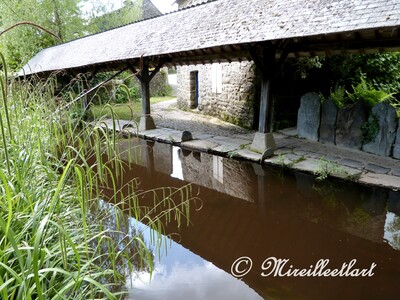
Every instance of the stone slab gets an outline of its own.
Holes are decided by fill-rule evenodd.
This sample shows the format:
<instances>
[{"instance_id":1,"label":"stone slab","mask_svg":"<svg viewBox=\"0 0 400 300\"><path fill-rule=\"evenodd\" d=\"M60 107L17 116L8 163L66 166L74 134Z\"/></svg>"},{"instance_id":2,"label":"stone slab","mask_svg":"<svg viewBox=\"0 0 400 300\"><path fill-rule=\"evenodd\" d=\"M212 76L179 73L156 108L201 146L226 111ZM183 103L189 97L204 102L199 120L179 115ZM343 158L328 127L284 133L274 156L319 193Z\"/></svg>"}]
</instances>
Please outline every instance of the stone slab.
<instances>
[{"instance_id":1,"label":"stone slab","mask_svg":"<svg viewBox=\"0 0 400 300\"><path fill-rule=\"evenodd\" d=\"M362 146L362 134L361 127L367 120L367 109L363 101L358 101L357 103L343 107L338 112L336 127L336 145L360 150Z\"/></svg>"},{"instance_id":2,"label":"stone slab","mask_svg":"<svg viewBox=\"0 0 400 300\"><path fill-rule=\"evenodd\" d=\"M393 157L397 159L400 159L400 118L398 121L398 126L397 130L396 137L393 149Z\"/></svg>"},{"instance_id":3,"label":"stone slab","mask_svg":"<svg viewBox=\"0 0 400 300\"><path fill-rule=\"evenodd\" d=\"M233 138L225 139L221 139L218 137L207 138L206 140L217 143L221 143L219 144L234 146L238 148L242 147L242 148L246 146L251 144L251 141L247 140Z\"/></svg>"},{"instance_id":4,"label":"stone slab","mask_svg":"<svg viewBox=\"0 0 400 300\"><path fill-rule=\"evenodd\" d=\"M356 160L350 159L345 158L338 161L338 164L350 167L358 168L362 168L364 167L364 163L360 161Z\"/></svg>"},{"instance_id":5,"label":"stone slab","mask_svg":"<svg viewBox=\"0 0 400 300\"><path fill-rule=\"evenodd\" d=\"M375 120L379 125L379 129L375 137L372 141L368 143L363 146L363 151L374 154L387 157L391 156L392 148L394 142L396 137L397 121L397 115L396 111L393 106L387 103L382 102L375 105L372 109L371 114L368 123L370 124Z\"/></svg>"},{"instance_id":6,"label":"stone slab","mask_svg":"<svg viewBox=\"0 0 400 300\"><path fill-rule=\"evenodd\" d=\"M395 176L392 176L385 174L367 173L363 173L360 177L358 181L358 182L369 185L379 186L383 187L396 189L400 189L400 182L399 177Z\"/></svg>"},{"instance_id":7,"label":"stone slab","mask_svg":"<svg viewBox=\"0 0 400 300\"><path fill-rule=\"evenodd\" d=\"M213 137L214 136L210 134L200 133L193 133L193 137L196 139L208 139Z\"/></svg>"},{"instance_id":8,"label":"stone slab","mask_svg":"<svg viewBox=\"0 0 400 300\"><path fill-rule=\"evenodd\" d=\"M162 129L152 129L154 130L139 131L141 132L139 133L148 138L156 138L160 136L168 136L170 134L169 132Z\"/></svg>"},{"instance_id":9,"label":"stone slab","mask_svg":"<svg viewBox=\"0 0 400 300\"><path fill-rule=\"evenodd\" d=\"M395 176L399 176L400 177L400 169L392 169L391 172L391 174ZM400 180L400 178L398 179Z\"/></svg>"},{"instance_id":10,"label":"stone slab","mask_svg":"<svg viewBox=\"0 0 400 300\"><path fill-rule=\"evenodd\" d=\"M234 145L230 145L222 144L224 145L220 145L214 148L212 148L212 151L215 152L225 154L229 152L234 152L240 149L240 148Z\"/></svg>"},{"instance_id":11,"label":"stone slab","mask_svg":"<svg viewBox=\"0 0 400 300\"><path fill-rule=\"evenodd\" d=\"M268 163L281 166L292 166L297 163L298 163L305 158L304 157L289 153L285 154L279 155L275 155L274 157L266 159L266 160L263 162Z\"/></svg>"},{"instance_id":12,"label":"stone slab","mask_svg":"<svg viewBox=\"0 0 400 300\"><path fill-rule=\"evenodd\" d=\"M298 136L300 137L309 139L314 141L318 141L319 130L320 124L321 100L319 95L315 93L307 93L301 97L300 107L298 111L297 128Z\"/></svg>"},{"instance_id":13,"label":"stone slab","mask_svg":"<svg viewBox=\"0 0 400 300\"><path fill-rule=\"evenodd\" d=\"M262 156L263 155L246 149L240 149L236 151L237 156L242 158L247 159L251 161L254 161L258 162L261 160Z\"/></svg>"},{"instance_id":14,"label":"stone slab","mask_svg":"<svg viewBox=\"0 0 400 300\"><path fill-rule=\"evenodd\" d=\"M204 140L191 140L193 141L182 142L180 147L192 150L196 150L204 152L208 152L210 150L219 146L221 146L219 144Z\"/></svg>"},{"instance_id":15,"label":"stone slab","mask_svg":"<svg viewBox=\"0 0 400 300\"><path fill-rule=\"evenodd\" d=\"M301 171L304 171L314 173L319 168L320 164L320 160L315 159L311 158L307 158L307 159L298 163L294 165L293 164L293 169Z\"/></svg>"},{"instance_id":16,"label":"stone slab","mask_svg":"<svg viewBox=\"0 0 400 300\"><path fill-rule=\"evenodd\" d=\"M387 168L373 164L369 163L365 168L367 170L375 173L382 174L387 174L392 169L388 168Z\"/></svg>"},{"instance_id":17,"label":"stone slab","mask_svg":"<svg viewBox=\"0 0 400 300\"><path fill-rule=\"evenodd\" d=\"M335 144L335 135L337 115L338 110L336 106L331 99L328 99L323 102L321 109L321 122L319 130L319 141L323 143Z\"/></svg>"}]
</instances>

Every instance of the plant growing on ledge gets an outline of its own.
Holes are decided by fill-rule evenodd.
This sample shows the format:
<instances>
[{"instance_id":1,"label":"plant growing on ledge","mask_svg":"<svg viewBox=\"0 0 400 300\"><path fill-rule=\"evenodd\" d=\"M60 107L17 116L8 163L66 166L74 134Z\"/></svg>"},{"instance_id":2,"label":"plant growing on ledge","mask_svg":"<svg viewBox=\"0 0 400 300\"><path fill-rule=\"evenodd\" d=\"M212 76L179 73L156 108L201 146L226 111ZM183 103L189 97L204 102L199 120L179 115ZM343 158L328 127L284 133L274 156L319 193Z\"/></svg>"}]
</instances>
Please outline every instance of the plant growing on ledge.
<instances>
[{"instance_id":1,"label":"plant growing on ledge","mask_svg":"<svg viewBox=\"0 0 400 300\"><path fill-rule=\"evenodd\" d=\"M390 101L393 97L394 93L388 93L383 90L378 90L374 88L372 84L367 82L364 75L361 75L360 83L353 87L353 93L347 93L350 99L354 102L360 101L364 101L367 106L371 109L375 105L381 102L386 101Z\"/></svg>"},{"instance_id":2,"label":"plant growing on ledge","mask_svg":"<svg viewBox=\"0 0 400 300\"><path fill-rule=\"evenodd\" d=\"M379 124L377 119L375 115L371 114L371 115L368 121L364 123L361 127L362 135L362 143L365 144L369 143L373 141L377 135L379 131Z\"/></svg>"}]
</instances>

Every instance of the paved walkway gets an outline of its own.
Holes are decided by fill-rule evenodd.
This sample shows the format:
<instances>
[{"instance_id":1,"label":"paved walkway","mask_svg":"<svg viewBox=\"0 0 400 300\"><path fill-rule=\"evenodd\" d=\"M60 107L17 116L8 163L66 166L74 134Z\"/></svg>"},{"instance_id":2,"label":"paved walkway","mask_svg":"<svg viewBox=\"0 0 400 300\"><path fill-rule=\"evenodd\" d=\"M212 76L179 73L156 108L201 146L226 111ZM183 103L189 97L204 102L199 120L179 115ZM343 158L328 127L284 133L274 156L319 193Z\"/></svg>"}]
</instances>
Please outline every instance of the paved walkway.
<instances>
[{"instance_id":1,"label":"paved walkway","mask_svg":"<svg viewBox=\"0 0 400 300\"><path fill-rule=\"evenodd\" d=\"M265 164L282 166L301 171L313 173L322 178L328 176L346 179L369 185L386 187L398 190L400 189L400 160L373 155L360 151L323 144L296 137L297 133L295 128L274 133L277 149L274 157L263 160ZM262 155L248 150L256 133L217 119L194 112L183 111L176 109L176 99L152 105L152 114L158 128L138 133L135 128L127 127L121 131L127 135L137 135L144 138L175 144L186 149L207 152L220 155L239 158L252 161L261 162ZM190 131L195 139L188 141L182 141L182 131ZM120 125L122 129L127 122L121 121Z\"/></svg>"}]
</instances>

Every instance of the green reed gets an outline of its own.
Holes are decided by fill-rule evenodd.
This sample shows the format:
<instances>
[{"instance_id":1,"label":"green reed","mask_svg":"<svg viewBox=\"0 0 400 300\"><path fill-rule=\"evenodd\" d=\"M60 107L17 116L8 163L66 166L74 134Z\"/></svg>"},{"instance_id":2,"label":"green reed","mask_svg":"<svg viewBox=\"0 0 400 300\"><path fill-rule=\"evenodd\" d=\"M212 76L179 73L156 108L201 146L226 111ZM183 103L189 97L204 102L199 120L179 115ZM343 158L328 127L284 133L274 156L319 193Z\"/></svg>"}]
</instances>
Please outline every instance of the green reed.
<instances>
[{"instance_id":1,"label":"green reed","mask_svg":"<svg viewBox=\"0 0 400 300\"><path fill-rule=\"evenodd\" d=\"M189 217L189 206L192 189L188 186L178 189L162 189L162 194L155 190L146 192L154 198L154 207L142 207L137 200L141 195L137 193L136 180L124 181L125 164L119 157L117 136L114 128L107 130L100 126L101 122L88 124L76 117L72 119L68 103L54 96L55 79L29 81L13 80L8 79L5 61L1 55L0 74L0 140L0 299L114 299L123 298L125 277L129 273L142 270L151 271L153 254L144 242L140 233L131 228L127 214L145 223L155 230L155 240L160 240L163 224L160 220L173 221L178 225Z\"/></svg>"}]
</instances>

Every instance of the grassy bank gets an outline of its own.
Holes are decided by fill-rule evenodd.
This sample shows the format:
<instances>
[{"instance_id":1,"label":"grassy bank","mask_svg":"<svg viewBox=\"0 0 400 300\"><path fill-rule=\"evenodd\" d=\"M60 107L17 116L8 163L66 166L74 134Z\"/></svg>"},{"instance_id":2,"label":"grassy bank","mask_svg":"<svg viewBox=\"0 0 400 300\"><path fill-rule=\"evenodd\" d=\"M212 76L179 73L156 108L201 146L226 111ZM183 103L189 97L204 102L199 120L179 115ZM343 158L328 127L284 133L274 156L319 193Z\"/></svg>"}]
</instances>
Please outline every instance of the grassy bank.
<instances>
[{"instance_id":1,"label":"grassy bank","mask_svg":"<svg viewBox=\"0 0 400 300\"><path fill-rule=\"evenodd\" d=\"M129 103L119 104L110 104L114 114L118 119L125 120L134 120L141 115L141 100L137 101L133 101ZM107 108L103 105L93 105L91 108L92 113L95 118L105 117L107 118L111 118L112 114L109 108ZM168 96L164 97L152 97L150 100L151 104L153 104L173 99L176 97Z\"/></svg>"},{"instance_id":2,"label":"grassy bank","mask_svg":"<svg viewBox=\"0 0 400 300\"><path fill-rule=\"evenodd\" d=\"M114 134L105 133L101 128L89 126L74 115L73 120L70 112L73 94L66 91L68 102L53 96L54 82L50 80L33 83L8 80L4 59L0 64L0 157L0 299L122 299L125 274L139 270L152 270L152 254L141 239L141 235L128 227L129 223L119 204L138 219L149 220L149 213L136 205L135 182L131 182L130 194L121 195L117 192L121 189L115 184L123 174L124 164L118 159L117 138ZM159 219L167 214L180 221L183 210L187 209L188 198L182 196L180 203L168 206L169 210L153 216L148 224L155 229L160 229ZM113 191L115 205L105 203L104 189ZM180 194L187 195L188 191L184 187ZM168 192L161 202L169 201Z\"/></svg>"}]
</instances>

